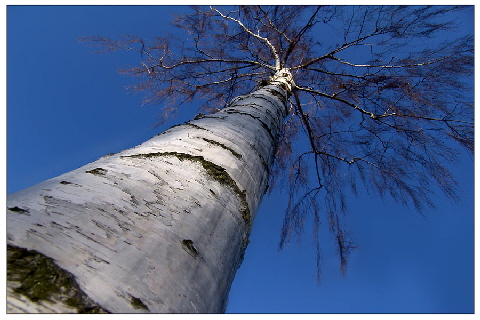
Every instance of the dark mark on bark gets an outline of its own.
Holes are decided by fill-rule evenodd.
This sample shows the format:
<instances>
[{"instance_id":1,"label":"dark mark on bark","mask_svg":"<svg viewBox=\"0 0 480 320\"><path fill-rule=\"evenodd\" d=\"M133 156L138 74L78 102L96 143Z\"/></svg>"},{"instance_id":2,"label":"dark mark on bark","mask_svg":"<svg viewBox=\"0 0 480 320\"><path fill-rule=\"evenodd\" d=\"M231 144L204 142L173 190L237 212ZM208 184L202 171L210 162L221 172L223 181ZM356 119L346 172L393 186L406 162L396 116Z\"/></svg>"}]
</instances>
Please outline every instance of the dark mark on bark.
<instances>
[{"instance_id":1,"label":"dark mark on bark","mask_svg":"<svg viewBox=\"0 0 480 320\"><path fill-rule=\"evenodd\" d=\"M17 206L13 207L8 208L8 210L19 213L20 214L25 214L29 213L29 210L28 209L24 209L20 208Z\"/></svg>"},{"instance_id":2,"label":"dark mark on bark","mask_svg":"<svg viewBox=\"0 0 480 320\"><path fill-rule=\"evenodd\" d=\"M96 175L103 176L106 174L107 170L102 168L97 168L87 171L84 172L92 174Z\"/></svg>"},{"instance_id":3,"label":"dark mark on bark","mask_svg":"<svg viewBox=\"0 0 480 320\"><path fill-rule=\"evenodd\" d=\"M148 311L149 311L149 308L144 304L142 300L131 295L131 305L132 305L134 309L144 309Z\"/></svg>"},{"instance_id":4,"label":"dark mark on bark","mask_svg":"<svg viewBox=\"0 0 480 320\"><path fill-rule=\"evenodd\" d=\"M189 239L185 239L181 241L181 242L185 251L195 258L198 256L198 250L194 247L193 242L193 241Z\"/></svg>"}]
</instances>

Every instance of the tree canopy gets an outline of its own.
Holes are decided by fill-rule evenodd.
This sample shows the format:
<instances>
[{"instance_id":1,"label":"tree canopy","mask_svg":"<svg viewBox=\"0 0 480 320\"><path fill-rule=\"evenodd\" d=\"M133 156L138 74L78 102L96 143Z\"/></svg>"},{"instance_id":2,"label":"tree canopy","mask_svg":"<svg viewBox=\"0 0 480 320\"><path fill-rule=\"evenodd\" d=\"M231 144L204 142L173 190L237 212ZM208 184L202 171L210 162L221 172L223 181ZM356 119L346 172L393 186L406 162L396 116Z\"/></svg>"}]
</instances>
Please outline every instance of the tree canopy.
<instances>
[{"instance_id":1,"label":"tree canopy","mask_svg":"<svg viewBox=\"0 0 480 320\"><path fill-rule=\"evenodd\" d=\"M383 197L390 197L420 212L435 206L432 195L440 191L452 200L457 200L457 183L450 169L461 154L459 147L473 152L473 34L459 35L455 32L462 22L455 19L457 12L469 8L460 6L268 6L206 7L193 7L191 14L178 16L173 25L183 30L185 37L167 33L150 40L130 35L118 40L101 37L92 37L83 39L99 47L99 51L132 50L139 53L141 60L138 66L122 71L139 77L139 82L130 89L146 92L145 102L161 103L165 118L174 115L177 109L196 99L202 101L201 113L210 113L227 106L231 98L248 93L268 82L270 75L283 68L288 68L294 76L295 86L289 101L289 113L278 144L276 161L271 177L271 187L288 188L289 198L280 243L281 247L301 233L308 218L312 219L317 251L317 263L321 260L318 234L323 225L328 226L338 250L341 269L345 270L348 255L356 246L343 221L347 208L346 193L362 190Z\"/></svg>"}]
</instances>

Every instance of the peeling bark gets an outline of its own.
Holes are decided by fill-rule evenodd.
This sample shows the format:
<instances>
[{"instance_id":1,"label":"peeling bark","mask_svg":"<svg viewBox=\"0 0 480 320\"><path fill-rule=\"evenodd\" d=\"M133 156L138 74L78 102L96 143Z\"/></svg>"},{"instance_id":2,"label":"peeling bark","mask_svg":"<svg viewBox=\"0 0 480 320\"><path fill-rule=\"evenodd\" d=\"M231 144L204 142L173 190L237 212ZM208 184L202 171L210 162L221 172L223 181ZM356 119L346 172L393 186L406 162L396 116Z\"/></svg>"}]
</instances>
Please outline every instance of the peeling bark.
<instances>
[{"instance_id":1,"label":"peeling bark","mask_svg":"<svg viewBox=\"0 0 480 320\"><path fill-rule=\"evenodd\" d=\"M283 71L266 86L249 95L237 98L226 108L216 113L171 128L136 147L105 157L65 174L8 196L7 203L7 241L10 246L37 253L68 274L91 305L98 309L114 313L217 313L225 311L229 291L234 275L242 260L253 219L265 190L277 140L286 112L285 102L290 89L291 76ZM64 308L65 304L56 294L29 296L9 283L7 301L10 312L86 312L84 308ZM8 267L9 273L15 264L14 258ZM37 306L48 304L48 311Z\"/></svg>"}]
</instances>

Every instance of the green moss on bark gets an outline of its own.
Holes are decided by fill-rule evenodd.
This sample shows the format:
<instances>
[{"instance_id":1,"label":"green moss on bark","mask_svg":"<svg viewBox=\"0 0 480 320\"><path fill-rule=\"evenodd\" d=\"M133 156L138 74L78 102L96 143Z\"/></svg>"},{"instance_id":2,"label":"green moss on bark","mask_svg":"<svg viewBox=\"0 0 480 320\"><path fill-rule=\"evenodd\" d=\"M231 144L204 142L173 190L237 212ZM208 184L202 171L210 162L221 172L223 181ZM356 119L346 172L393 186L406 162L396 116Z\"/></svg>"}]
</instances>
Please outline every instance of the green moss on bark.
<instances>
[{"instance_id":1,"label":"green moss on bark","mask_svg":"<svg viewBox=\"0 0 480 320\"><path fill-rule=\"evenodd\" d=\"M55 261L34 250L29 250L11 245L7 245L7 276L8 286L13 288L13 292L25 296L33 302L44 301L59 302L76 309L78 313L109 313L88 297L80 288L72 274L56 265Z\"/></svg>"}]
</instances>

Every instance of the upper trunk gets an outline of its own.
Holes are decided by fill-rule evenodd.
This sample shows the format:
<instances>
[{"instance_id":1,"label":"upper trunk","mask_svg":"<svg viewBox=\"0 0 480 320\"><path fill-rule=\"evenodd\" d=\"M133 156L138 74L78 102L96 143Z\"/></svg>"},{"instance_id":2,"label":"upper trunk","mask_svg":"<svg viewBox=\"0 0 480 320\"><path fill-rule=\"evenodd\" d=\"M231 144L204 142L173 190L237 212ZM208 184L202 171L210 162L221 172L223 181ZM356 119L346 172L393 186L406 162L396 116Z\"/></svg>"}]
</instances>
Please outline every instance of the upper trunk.
<instances>
[{"instance_id":1,"label":"upper trunk","mask_svg":"<svg viewBox=\"0 0 480 320\"><path fill-rule=\"evenodd\" d=\"M286 102L292 83L290 72L282 70L273 77L270 84L248 95L238 97L218 113L201 117L170 129L134 148L103 157L90 164L11 195L7 198L8 280L8 312L93 312L104 311L118 313L143 312L186 313L216 313L225 311L228 294L234 275L242 260L253 218L265 191L279 133L286 114Z\"/></svg>"}]
</instances>

